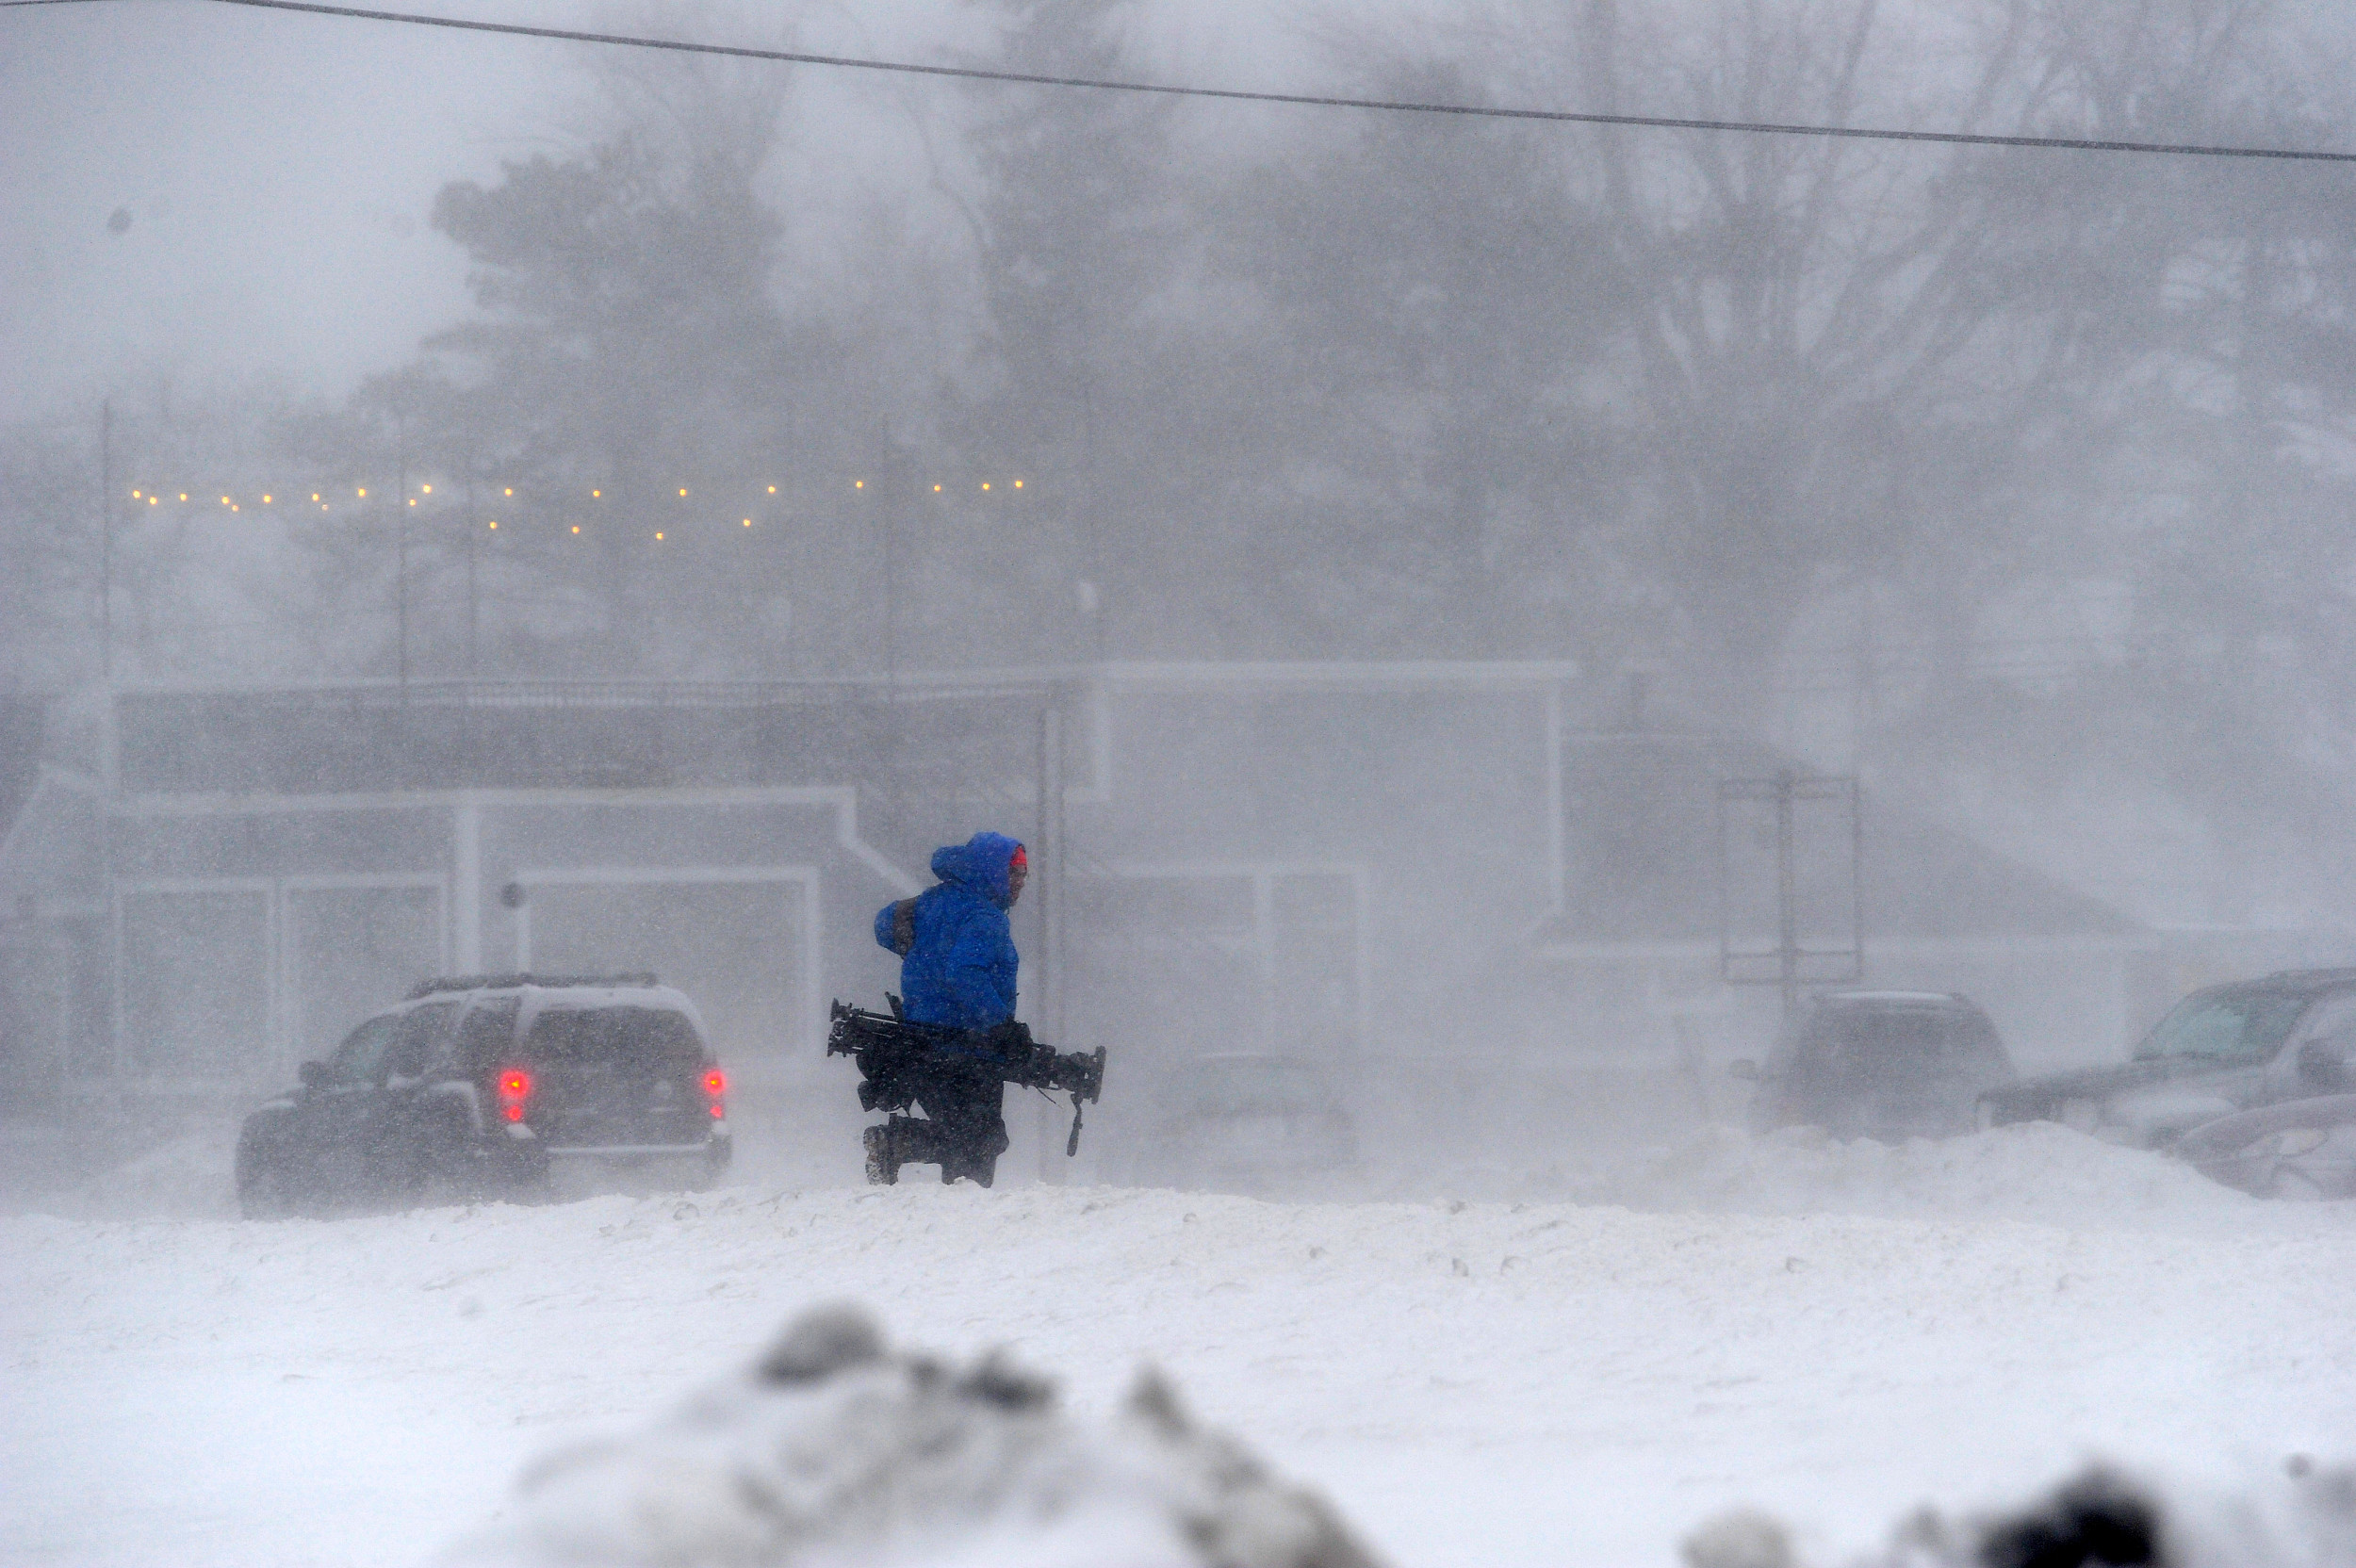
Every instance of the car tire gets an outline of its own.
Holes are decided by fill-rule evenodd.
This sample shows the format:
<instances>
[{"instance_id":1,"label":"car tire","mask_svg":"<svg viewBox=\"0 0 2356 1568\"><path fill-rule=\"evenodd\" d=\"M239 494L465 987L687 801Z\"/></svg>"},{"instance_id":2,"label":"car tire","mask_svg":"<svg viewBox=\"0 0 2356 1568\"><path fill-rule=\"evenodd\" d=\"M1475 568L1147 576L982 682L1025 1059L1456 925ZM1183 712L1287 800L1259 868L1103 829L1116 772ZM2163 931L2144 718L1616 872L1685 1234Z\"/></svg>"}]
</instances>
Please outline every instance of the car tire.
<instances>
[{"instance_id":1,"label":"car tire","mask_svg":"<svg viewBox=\"0 0 2356 1568\"><path fill-rule=\"evenodd\" d=\"M400 1200L413 1206L431 1206L469 1201L477 1197L483 1184L473 1146L475 1140L464 1113L455 1106L445 1104L427 1113L418 1124L416 1144L406 1154L398 1195Z\"/></svg>"},{"instance_id":2,"label":"car tire","mask_svg":"<svg viewBox=\"0 0 2356 1568\"><path fill-rule=\"evenodd\" d=\"M724 1181L732 1162L732 1139L713 1141L708 1148L706 1155L690 1184L689 1190L699 1192L711 1190Z\"/></svg>"}]
</instances>

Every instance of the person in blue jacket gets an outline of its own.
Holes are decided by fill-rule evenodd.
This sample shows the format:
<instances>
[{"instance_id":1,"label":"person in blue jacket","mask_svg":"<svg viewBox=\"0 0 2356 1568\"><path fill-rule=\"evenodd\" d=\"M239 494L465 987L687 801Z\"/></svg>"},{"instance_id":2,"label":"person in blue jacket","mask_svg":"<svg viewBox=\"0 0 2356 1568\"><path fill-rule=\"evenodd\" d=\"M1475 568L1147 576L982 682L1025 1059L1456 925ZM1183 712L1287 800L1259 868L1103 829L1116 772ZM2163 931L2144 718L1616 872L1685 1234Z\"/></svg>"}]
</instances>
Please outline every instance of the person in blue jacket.
<instances>
[{"instance_id":1,"label":"person in blue jacket","mask_svg":"<svg viewBox=\"0 0 2356 1568\"><path fill-rule=\"evenodd\" d=\"M912 1021L969 1032L967 1044L947 1044L916 1077L915 1098L924 1117L894 1115L863 1134L868 1179L880 1184L896 1182L900 1165L938 1163L944 1184L963 1175L987 1187L993 1181L995 1160L1009 1146L1003 1117L1004 1081L981 1057L990 1049L980 1035L1013 1021L1019 964L1008 916L1028 876L1025 846L1002 834L984 830L965 842L937 849L929 864L938 883L921 895L885 906L875 918L875 940L902 957L901 997L904 1015Z\"/></svg>"}]
</instances>

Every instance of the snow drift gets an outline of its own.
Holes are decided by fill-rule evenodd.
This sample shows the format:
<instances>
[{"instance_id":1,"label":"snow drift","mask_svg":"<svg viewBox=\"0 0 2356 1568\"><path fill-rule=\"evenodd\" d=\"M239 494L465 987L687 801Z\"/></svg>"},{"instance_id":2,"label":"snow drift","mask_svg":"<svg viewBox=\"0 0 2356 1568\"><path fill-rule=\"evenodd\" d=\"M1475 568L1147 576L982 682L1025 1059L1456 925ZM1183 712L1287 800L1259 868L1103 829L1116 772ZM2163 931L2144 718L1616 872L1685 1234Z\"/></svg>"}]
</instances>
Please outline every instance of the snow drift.
<instances>
[{"instance_id":1,"label":"snow drift","mask_svg":"<svg viewBox=\"0 0 2356 1568\"><path fill-rule=\"evenodd\" d=\"M2030 1495L2094 1453L2229 1488L2299 1453L2345 1457L2356 1380L2347 1328L2356 1204L2265 1204L2218 1188L2166 1223L2040 1225L2015 1219L1655 1213L1562 1203L1283 1204L1169 1191L914 1184L448 1208L319 1222L0 1220L0 1352L10 1397L0 1401L0 1560L106 1568L245 1568L255 1563L406 1568L474 1521L494 1521L492 1563L548 1563L554 1549L522 1524L591 1475L614 1494L654 1450L738 1462L749 1428L676 1417L511 1496L536 1454L640 1429L818 1302L859 1300L967 1367L996 1344L1055 1374L1060 1402L1097 1448L1080 1462L1110 1466L1131 1367L1150 1360L1276 1466L1333 1498L1355 1536L1399 1564L1669 1565L1695 1523L1744 1504L1794 1523L1811 1561L1849 1563L1918 1497L1953 1509ZM960 1536L967 1564L1040 1548L1020 1481L991 1535ZM832 1409L849 1381L790 1395L746 1375L710 1396L754 1412ZM871 1566L885 1547L860 1535L806 1541L789 1561ZM2140 1168L2151 1157L2054 1138L2054 1147ZM912 1525L895 1552L941 1544Z\"/></svg>"},{"instance_id":2,"label":"snow drift","mask_svg":"<svg viewBox=\"0 0 2356 1568\"><path fill-rule=\"evenodd\" d=\"M1280 1482L1233 1441L1195 1426L1159 1376L1144 1373L1119 1415L1102 1430L1082 1426L1058 1411L1052 1383L992 1354L961 1368L923 1353L892 1352L865 1315L837 1306L806 1313L753 1367L707 1390L639 1435L561 1451L526 1469L514 1515L450 1559L466 1568L540 1568L669 1564L990 1564L1015 1568L1373 1568L1373 1560L1317 1497Z\"/></svg>"},{"instance_id":3,"label":"snow drift","mask_svg":"<svg viewBox=\"0 0 2356 1568\"><path fill-rule=\"evenodd\" d=\"M1376 1184L1394 1200L1431 1198L1609 1204L1644 1212L1776 1216L1851 1215L1910 1220L2008 1220L2045 1225L2197 1229L2245 1226L2263 1206L2168 1155L2112 1145L2055 1123L2026 1123L1945 1139L1916 1138L1894 1144L1831 1138L1818 1129L1800 1127L1757 1136L1737 1129L1711 1126L1676 1143L1552 1160L1522 1167L1462 1163L1400 1170Z\"/></svg>"},{"instance_id":4,"label":"snow drift","mask_svg":"<svg viewBox=\"0 0 2356 1568\"><path fill-rule=\"evenodd\" d=\"M1762 1136L1714 1126L1674 1144L1587 1154L1567 1152L1524 1162L1416 1161L1358 1182L1336 1178L1311 1194L1261 1194L1333 1200L1514 1201L1615 1205L1642 1212L1782 1216L1840 1214L1918 1220L2011 1220L2048 1225L2189 1230L2246 1228L2269 1207L2166 1155L2114 1146L2053 1123L2029 1123L1943 1140L1918 1139L1893 1145L1832 1139L1812 1129L1795 1128ZM230 1168L235 1127L225 1124L160 1140L117 1167L69 1186L0 1198L7 1209L81 1218L230 1218L236 1212ZM855 1141L843 1138L834 1181L810 1180L807 1169L772 1186L851 1185L857 1179ZM752 1161L777 1161L755 1147Z\"/></svg>"},{"instance_id":5,"label":"snow drift","mask_svg":"<svg viewBox=\"0 0 2356 1568\"><path fill-rule=\"evenodd\" d=\"M1719 1128L1675 1148L1626 1162L1570 1186L1573 1200L1623 1202L1632 1207L1683 1209L1701 1212L1792 1215L1843 1213L1895 1218L2005 1219L2045 1224L2135 1223L2168 1218L2205 1221L2244 1217L2255 1203L2164 1154L2113 1146L2055 1123L2026 1123L1948 1139L1913 1139L1887 1145L1865 1139L1840 1141L1811 1128L1792 1128L1759 1137Z\"/></svg>"}]
</instances>

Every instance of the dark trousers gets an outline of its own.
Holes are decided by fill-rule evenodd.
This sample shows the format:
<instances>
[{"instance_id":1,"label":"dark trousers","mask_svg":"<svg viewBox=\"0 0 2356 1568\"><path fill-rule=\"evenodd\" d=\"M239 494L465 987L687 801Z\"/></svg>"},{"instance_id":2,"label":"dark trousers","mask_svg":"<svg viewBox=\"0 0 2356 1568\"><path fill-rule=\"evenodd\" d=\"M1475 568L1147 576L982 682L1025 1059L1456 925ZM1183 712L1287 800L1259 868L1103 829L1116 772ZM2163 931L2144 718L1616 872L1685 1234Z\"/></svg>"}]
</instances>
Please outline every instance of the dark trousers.
<instances>
[{"instance_id":1,"label":"dark trousers","mask_svg":"<svg viewBox=\"0 0 2356 1568\"><path fill-rule=\"evenodd\" d=\"M995 1074L951 1062L929 1063L912 1075L911 1089L924 1119L905 1121L902 1158L914 1163L939 1163L944 1183L963 1175L987 1187L993 1181L995 1161L1010 1144L1003 1117L1004 1082Z\"/></svg>"}]
</instances>

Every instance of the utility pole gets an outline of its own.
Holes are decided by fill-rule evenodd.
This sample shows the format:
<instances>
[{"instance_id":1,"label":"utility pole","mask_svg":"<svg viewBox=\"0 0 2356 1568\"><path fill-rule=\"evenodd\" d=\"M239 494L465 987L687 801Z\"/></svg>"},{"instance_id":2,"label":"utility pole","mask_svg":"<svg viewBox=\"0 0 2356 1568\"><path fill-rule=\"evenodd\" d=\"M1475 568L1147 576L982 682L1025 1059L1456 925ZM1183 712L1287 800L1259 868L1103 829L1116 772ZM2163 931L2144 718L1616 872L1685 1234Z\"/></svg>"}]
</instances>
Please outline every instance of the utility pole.
<instances>
[{"instance_id":1,"label":"utility pole","mask_svg":"<svg viewBox=\"0 0 2356 1568\"><path fill-rule=\"evenodd\" d=\"M111 400L102 400L101 441L102 499L100 514L101 531L101 650L102 682L111 691L112 667L111 561L112 552L114 484L111 465Z\"/></svg>"}]
</instances>

